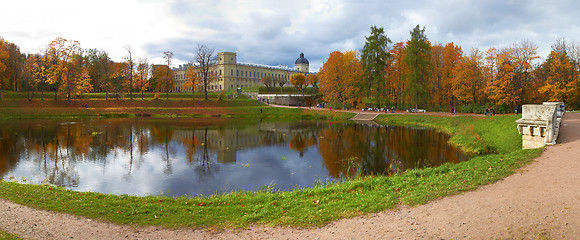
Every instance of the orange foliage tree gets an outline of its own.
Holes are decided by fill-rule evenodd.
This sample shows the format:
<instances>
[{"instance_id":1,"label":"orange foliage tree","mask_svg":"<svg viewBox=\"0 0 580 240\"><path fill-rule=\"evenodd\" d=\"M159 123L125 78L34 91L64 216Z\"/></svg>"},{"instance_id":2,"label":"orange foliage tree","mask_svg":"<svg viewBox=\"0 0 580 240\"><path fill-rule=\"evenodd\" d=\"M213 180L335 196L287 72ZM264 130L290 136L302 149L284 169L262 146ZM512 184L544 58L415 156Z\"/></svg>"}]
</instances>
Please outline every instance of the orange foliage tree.
<instances>
[{"instance_id":1,"label":"orange foliage tree","mask_svg":"<svg viewBox=\"0 0 580 240\"><path fill-rule=\"evenodd\" d=\"M326 101L339 103L344 107L347 105L356 106L362 99L361 93L362 81L362 67L359 59L357 55L354 51L348 51L344 53L337 51L331 53L321 69L319 74L320 82L320 92L323 94Z\"/></svg>"},{"instance_id":2,"label":"orange foliage tree","mask_svg":"<svg viewBox=\"0 0 580 240\"><path fill-rule=\"evenodd\" d=\"M318 86L319 80L318 74L317 74L312 73L307 76L307 84L311 85L316 91L318 90Z\"/></svg>"},{"instance_id":3,"label":"orange foliage tree","mask_svg":"<svg viewBox=\"0 0 580 240\"><path fill-rule=\"evenodd\" d=\"M486 83L482 67L483 61L483 54L477 49L472 49L471 53L467 56L463 57L456 66L452 83L452 93L461 103L468 104L476 104L481 103L486 85Z\"/></svg>"},{"instance_id":4,"label":"orange foliage tree","mask_svg":"<svg viewBox=\"0 0 580 240\"><path fill-rule=\"evenodd\" d=\"M186 77L185 75L186 81L183 88L188 89L192 90L192 99L195 100L195 94L196 90L203 86L202 78L198 75L198 70L193 63L191 63L186 70Z\"/></svg>"},{"instance_id":5,"label":"orange foliage tree","mask_svg":"<svg viewBox=\"0 0 580 240\"><path fill-rule=\"evenodd\" d=\"M404 59L406 58L406 47L404 42L397 43L390 49L391 57L388 61L389 68L387 70L386 86L388 90L392 95L391 99L393 99L394 103L399 105L400 109L408 101L403 94L406 84L406 77L408 73L408 69Z\"/></svg>"}]
</instances>

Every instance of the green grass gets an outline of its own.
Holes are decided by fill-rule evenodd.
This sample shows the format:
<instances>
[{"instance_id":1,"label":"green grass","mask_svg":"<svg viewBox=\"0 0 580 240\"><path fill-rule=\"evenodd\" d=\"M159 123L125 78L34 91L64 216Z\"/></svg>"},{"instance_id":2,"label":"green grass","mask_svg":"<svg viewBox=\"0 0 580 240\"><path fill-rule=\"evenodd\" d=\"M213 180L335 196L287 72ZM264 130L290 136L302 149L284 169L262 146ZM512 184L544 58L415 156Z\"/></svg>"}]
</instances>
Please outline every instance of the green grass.
<instances>
[{"instance_id":1,"label":"green grass","mask_svg":"<svg viewBox=\"0 0 580 240\"><path fill-rule=\"evenodd\" d=\"M400 125L416 125L439 129L453 136L450 142L461 147L464 151L477 153L481 154L486 153L508 153L520 149L522 144L521 137L518 133L515 121L522 117L518 115L508 115L489 117L467 116L444 117L424 115L396 115L384 114L377 117L376 121L387 124Z\"/></svg>"},{"instance_id":2,"label":"green grass","mask_svg":"<svg viewBox=\"0 0 580 240\"><path fill-rule=\"evenodd\" d=\"M513 116L501 116L489 118L457 117L453 118L411 115L397 116L392 115L379 118L379 122L398 123L410 123L436 127L454 134L458 145L464 149L481 150L493 150L499 154L479 155L468 161L455 164L445 164L439 167L408 171L391 176L375 176L359 177L346 181L331 183L320 183L312 188L298 188L284 193L268 187L256 192L241 192L205 197L191 197L110 195L87 192L77 192L49 185L32 185L0 181L0 197L21 204L48 210L68 213L123 224L132 224L142 226L152 225L173 228L209 228L242 227L258 224L306 227L321 226L333 220L394 208L399 204L415 205L422 204L437 198L475 189L479 186L492 183L509 175L538 156L542 150L521 150L521 144L508 144L514 138L515 120ZM292 114L294 110L275 110L282 114ZM469 144L465 139L479 139L476 144Z\"/></svg>"},{"instance_id":3,"label":"green grass","mask_svg":"<svg viewBox=\"0 0 580 240\"><path fill-rule=\"evenodd\" d=\"M17 236L4 231L1 231L0 229L0 240L13 240L22 239Z\"/></svg>"},{"instance_id":4,"label":"green grass","mask_svg":"<svg viewBox=\"0 0 580 240\"><path fill-rule=\"evenodd\" d=\"M254 106L256 107L229 108L230 114L225 115L224 117L239 118L259 118L266 119L289 120L345 120L354 117L356 113L322 111L312 110L308 108L283 108L264 106Z\"/></svg>"},{"instance_id":5,"label":"green grass","mask_svg":"<svg viewBox=\"0 0 580 240\"><path fill-rule=\"evenodd\" d=\"M42 92L33 92L30 94L25 91L18 92L8 91L3 94L4 100L17 100L28 99L28 96L30 96L34 99L39 99L44 98L44 100L50 100L54 99L54 91L41 93ZM142 95L145 100L152 100L156 93L148 92L143 93L143 95L139 92L133 92L131 95L127 92L120 93L122 99L128 99L132 98L141 100ZM85 93L81 96L71 96L71 100L84 99L106 99L107 97L106 93ZM169 99L192 99L192 93L169 93ZM218 92L208 92L208 98L211 100L217 100L218 96ZM204 99L204 92L196 92L195 95L196 99ZM58 93L60 94L56 97L60 100L66 100L67 98L66 94ZM166 93L162 92L158 94L160 100L166 100ZM108 97L112 98L110 97L116 93L109 93Z\"/></svg>"}]
</instances>

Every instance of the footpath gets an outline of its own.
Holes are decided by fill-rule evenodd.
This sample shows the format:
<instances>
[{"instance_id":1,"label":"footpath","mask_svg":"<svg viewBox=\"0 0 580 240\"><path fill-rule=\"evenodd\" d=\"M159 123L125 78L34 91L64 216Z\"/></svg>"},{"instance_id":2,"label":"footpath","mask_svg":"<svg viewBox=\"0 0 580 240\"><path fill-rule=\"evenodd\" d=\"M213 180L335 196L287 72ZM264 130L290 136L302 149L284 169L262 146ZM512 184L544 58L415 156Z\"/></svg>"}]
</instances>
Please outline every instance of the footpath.
<instances>
[{"instance_id":1,"label":"footpath","mask_svg":"<svg viewBox=\"0 0 580 240\"><path fill-rule=\"evenodd\" d=\"M0 199L0 229L10 232L27 239L220 239L580 239L580 113L566 113L562 123L561 134L557 145L546 147L541 156L515 174L497 182L463 194L444 198L416 207L401 206L397 209L333 222L323 228L303 229L280 227L251 227L247 229L231 229L220 231L183 229L171 230L153 227L143 228L136 228L107 223L76 216L33 209Z\"/></svg>"}]
</instances>

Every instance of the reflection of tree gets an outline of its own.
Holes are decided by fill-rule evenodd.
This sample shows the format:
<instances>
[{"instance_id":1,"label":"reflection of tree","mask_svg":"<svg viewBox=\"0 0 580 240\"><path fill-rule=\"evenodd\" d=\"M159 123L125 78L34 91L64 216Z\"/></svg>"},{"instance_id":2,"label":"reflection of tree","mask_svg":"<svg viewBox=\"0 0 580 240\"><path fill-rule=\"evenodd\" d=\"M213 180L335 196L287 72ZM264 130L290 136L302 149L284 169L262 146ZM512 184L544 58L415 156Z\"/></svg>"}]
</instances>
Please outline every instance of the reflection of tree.
<instances>
[{"instance_id":1,"label":"reflection of tree","mask_svg":"<svg viewBox=\"0 0 580 240\"><path fill-rule=\"evenodd\" d=\"M15 167L18 162L18 157L19 153L22 148L22 144L17 141L17 135L12 134L13 132L8 128L6 129L0 129L0 178L7 172L14 167Z\"/></svg>"},{"instance_id":2,"label":"reflection of tree","mask_svg":"<svg viewBox=\"0 0 580 240\"><path fill-rule=\"evenodd\" d=\"M203 141L201 145L202 150L201 155L198 159L195 170L199 179L198 180L205 183L207 178L213 177L214 173L218 171L219 167L216 162L211 160L209 150L208 128L206 126L204 129Z\"/></svg>"},{"instance_id":3,"label":"reflection of tree","mask_svg":"<svg viewBox=\"0 0 580 240\"><path fill-rule=\"evenodd\" d=\"M156 124L153 128L153 137L155 141L162 144L164 148L165 153L162 158L166 166L165 165L164 173L167 174L171 174L172 172L172 158L171 158L169 153L174 154L175 151L172 149L170 149L170 142L172 141L173 135L173 129L170 129L168 125L164 123L162 131L159 126Z\"/></svg>"},{"instance_id":4,"label":"reflection of tree","mask_svg":"<svg viewBox=\"0 0 580 240\"><path fill-rule=\"evenodd\" d=\"M42 169L48 181L59 186L75 186L78 184L79 176L76 167L76 163L79 159L76 154L74 141L76 140L73 131L78 130L78 126L70 126L75 123L70 123L63 126L55 125L54 130L53 140L47 144L47 154L53 157L44 164ZM51 160L55 162L50 163Z\"/></svg>"},{"instance_id":5,"label":"reflection of tree","mask_svg":"<svg viewBox=\"0 0 580 240\"><path fill-rule=\"evenodd\" d=\"M187 158L189 163L193 163L194 157L197 151L197 147L201 146L200 145L200 141L195 137L195 133L196 129L192 127L191 132L191 138L183 137L182 136L181 141L186 149Z\"/></svg>"},{"instance_id":6,"label":"reflection of tree","mask_svg":"<svg viewBox=\"0 0 580 240\"><path fill-rule=\"evenodd\" d=\"M361 160L361 152L354 143L356 142L355 138L359 138L362 134L357 134L354 129L346 129L341 126L337 126L334 128L327 128L321 131L320 134L318 144L318 150L324 161L324 163L331 177L337 178L342 177L352 177L358 170L358 164Z\"/></svg>"},{"instance_id":7,"label":"reflection of tree","mask_svg":"<svg viewBox=\"0 0 580 240\"><path fill-rule=\"evenodd\" d=\"M332 127L326 128L320 133L318 150L331 177L337 178L347 176L352 176L357 172L364 175L373 174L389 174L409 169L430 166L437 166L447 162L457 163L464 158L462 153L447 144L448 136L432 130L387 126L377 126L357 125L345 128L339 124Z\"/></svg>"},{"instance_id":8,"label":"reflection of tree","mask_svg":"<svg viewBox=\"0 0 580 240\"><path fill-rule=\"evenodd\" d=\"M303 157L304 151L306 148L306 142L305 140L299 132L290 142L290 148L295 151L299 152L301 158Z\"/></svg>"},{"instance_id":9,"label":"reflection of tree","mask_svg":"<svg viewBox=\"0 0 580 240\"><path fill-rule=\"evenodd\" d=\"M307 147L313 146L316 142L316 138L313 136L303 136L302 132L306 132L307 131L302 131L300 132L299 132L294 136L290 142L290 148L295 151L300 153L299 154L301 158L302 158Z\"/></svg>"}]
</instances>

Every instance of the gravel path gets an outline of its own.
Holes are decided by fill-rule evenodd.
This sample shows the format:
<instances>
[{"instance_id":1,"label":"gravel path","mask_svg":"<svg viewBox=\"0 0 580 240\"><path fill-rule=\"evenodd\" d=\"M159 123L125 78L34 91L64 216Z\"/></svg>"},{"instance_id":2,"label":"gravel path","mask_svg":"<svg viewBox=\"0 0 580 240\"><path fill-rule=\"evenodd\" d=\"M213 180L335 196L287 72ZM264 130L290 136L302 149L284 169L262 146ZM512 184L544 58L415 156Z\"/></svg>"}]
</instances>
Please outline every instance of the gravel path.
<instances>
[{"instance_id":1,"label":"gravel path","mask_svg":"<svg viewBox=\"0 0 580 240\"><path fill-rule=\"evenodd\" d=\"M28 239L229 239L420 239L542 239L546 237L550 239L580 239L580 113L566 113L562 126L559 144L546 148L544 153L530 165L522 169L517 173L494 184L482 187L475 191L445 198L415 207L406 207L334 222L322 228L308 229L257 227L212 232L201 230L168 230L151 227L147 228L136 228L95 221L81 217L38 210L18 205L4 200L0 200L0 229L13 233Z\"/></svg>"}]
</instances>

